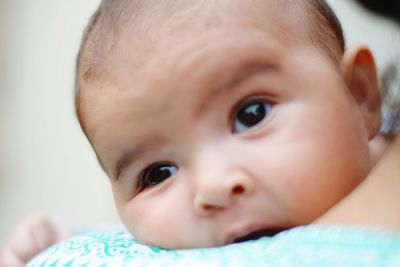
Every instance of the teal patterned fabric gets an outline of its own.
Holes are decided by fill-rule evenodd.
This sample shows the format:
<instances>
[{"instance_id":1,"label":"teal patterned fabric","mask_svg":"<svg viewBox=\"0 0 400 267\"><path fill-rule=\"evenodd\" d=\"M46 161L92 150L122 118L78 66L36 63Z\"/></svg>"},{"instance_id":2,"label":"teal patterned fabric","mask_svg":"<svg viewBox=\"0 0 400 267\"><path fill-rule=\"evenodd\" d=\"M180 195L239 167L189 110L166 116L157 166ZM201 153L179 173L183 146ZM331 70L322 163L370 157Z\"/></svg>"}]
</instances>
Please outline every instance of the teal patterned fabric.
<instances>
[{"instance_id":1,"label":"teal patterned fabric","mask_svg":"<svg viewBox=\"0 0 400 267\"><path fill-rule=\"evenodd\" d=\"M107 232L91 233L74 237L49 248L33 259L27 266L32 267L90 267L125 266L150 267L172 266L176 267L191 266L213 267L236 266L319 266L350 266L354 267L377 266L400 267L400 233L353 228L318 226L306 226L292 229L281 233L271 238L267 237L252 241L215 248L178 250L168 250L142 245L126 232Z\"/></svg>"}]
</instances>

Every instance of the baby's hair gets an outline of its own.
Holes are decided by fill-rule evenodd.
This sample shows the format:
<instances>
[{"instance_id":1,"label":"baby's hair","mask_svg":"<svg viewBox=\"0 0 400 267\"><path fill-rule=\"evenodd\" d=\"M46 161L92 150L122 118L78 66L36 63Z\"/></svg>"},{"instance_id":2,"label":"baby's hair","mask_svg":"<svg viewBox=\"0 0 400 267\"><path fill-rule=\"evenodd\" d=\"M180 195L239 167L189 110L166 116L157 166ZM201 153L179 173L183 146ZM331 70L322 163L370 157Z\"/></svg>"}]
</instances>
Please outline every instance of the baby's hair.
<instances>
[{"instance_id":1,"label":"baby's hair","mask_svg":"<svg viewBox=\"0 0 400 267\"><path fill-rule=\"evenodd\" d=\"M107 61L113 52L113 49L122 38L124 32L135 27L133 32L135 36L129 36L129 40L135 46L135 42L156 33L152 33L166 17L178 13L183 14L192 8L197 6L201 1L194 1L186 0L182 1L152 0L102 0L101 4L90 20L84 34L77 60L76 77L76 109L79 121L85 132L85 126L81 111L80 89L88 81L100 76L102 69L106 67ZM319 49L320 49L336 63L338 64L345 49L345 43L341 26L336 16L325 0L305 0L301 2L297 0L286 0L286 4L296 7L303 3L309 19L312 28L308 36L309 40ZM146 46L151 46L151 42L146 42ZM259 0L258 3L262 3L264 0ZM151 15L148 14L150 9Z\"/></svg>"},{"instance_id":2,"label":"baby's hair","mask_svg":"<svg viewBox=\"0 0 400 267\"><path fill-rule=\"evenodd\" d=\"M306 2L310 16L309 18L312 25L312 29L310 37L316 46L318 46L330 56L335 62L339 62L345 50L345 41L341 25L337 17L325 0L308 0L304 2Z\"/></svg>"}]
</instances>

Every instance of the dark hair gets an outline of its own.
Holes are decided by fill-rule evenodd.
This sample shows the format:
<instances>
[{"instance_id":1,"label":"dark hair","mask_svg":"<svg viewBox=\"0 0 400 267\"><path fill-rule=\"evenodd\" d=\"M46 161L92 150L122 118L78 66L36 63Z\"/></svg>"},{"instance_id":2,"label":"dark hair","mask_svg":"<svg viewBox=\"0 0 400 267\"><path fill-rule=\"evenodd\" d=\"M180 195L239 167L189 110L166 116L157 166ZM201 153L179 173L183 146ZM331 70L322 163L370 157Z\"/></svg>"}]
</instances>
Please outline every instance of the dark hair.
<instances>
[{"instance_id":1,"label":"dark hair","mask_svg":"<svg viewBox=\"0 0 400 267\"><path fill-rule=\"evenodd\" d=\"M372 11L382 15L387 16L393 19L399 23L400 25L400 1L396 0L356 0L365 7Z\"/></svg>"},{"instance_id":2,"label":"dark hair","mask_svg":"<svg viewBox=\"0 0 400 267\"><path fill-rule=\"evenodd\" d=\"M314 44L320 47L325 51L327 51L331 58L338 62L343 54L345 49L345 41L341 25L337 17L331 8L325 0L307 0L306 3L308 7L309 14L311 14L310 19L313 27L313 31L310 37L313 40Z\"/></svg>"}]
</instances>

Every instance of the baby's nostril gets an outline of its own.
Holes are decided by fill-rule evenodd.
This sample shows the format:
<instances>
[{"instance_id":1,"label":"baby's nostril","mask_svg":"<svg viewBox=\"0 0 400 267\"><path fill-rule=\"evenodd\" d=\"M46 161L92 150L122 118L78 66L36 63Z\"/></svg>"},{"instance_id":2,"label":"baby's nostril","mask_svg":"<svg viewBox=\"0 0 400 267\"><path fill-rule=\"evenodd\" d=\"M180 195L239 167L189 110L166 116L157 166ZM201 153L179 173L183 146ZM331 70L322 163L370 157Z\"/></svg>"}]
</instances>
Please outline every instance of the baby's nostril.
<instances>
[{"instance_id":1,"label":"baby's nostril","mask_svg":"<svg viewBox=\"0 0 400 267\"><path fill-rule=\"evenodd\" d=\"M243 186L239 185L236 185L232 190L232 194L237 195L235 194L240 194L244 192L244 190Z\"/></svg>"}]
</instances>

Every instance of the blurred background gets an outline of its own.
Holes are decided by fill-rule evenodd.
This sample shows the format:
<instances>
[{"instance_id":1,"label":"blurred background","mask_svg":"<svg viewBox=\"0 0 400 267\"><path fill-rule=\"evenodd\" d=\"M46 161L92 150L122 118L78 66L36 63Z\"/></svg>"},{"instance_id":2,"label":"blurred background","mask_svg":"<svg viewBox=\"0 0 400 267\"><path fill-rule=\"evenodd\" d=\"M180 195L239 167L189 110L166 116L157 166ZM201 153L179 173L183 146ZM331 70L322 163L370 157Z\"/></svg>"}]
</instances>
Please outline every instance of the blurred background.
<instances>
[{"instance_id":1,"label":"blurred background","mask_svg":"<svg viewBox=\"0 0 400 267\"><path fill-rule=\"evenodd\" d=\"M74 112L73 95L75 58L79 47L83 30L89 18L99 4L99 0L0 0L0 143L0 244L16 223L26 217L39 212L62 218L68 221L86 224L93 224L116 221L118 217L115 212L112 197L107 178L99 167L94 154L80 129Z\"/></svg>"},{"instance_id":2,"label":"blurred background","mask_svg":"<svg viewBox=\"0 0 400 267\"><path fill-rule=\"evenodd\" d=\"M74 112L73 97L74 72L75 60L83 30L89 18L99 3L99 0L0 0L0 244L17 222L33 214L42 213L58 217L71 222L85 224L114 223L118 220L107 178L100 168L93 152L80 129ZM400 65L400 32L394 23L369 13L350 0L329 0L343 25L347 44L366 43L372 48L377 60L379 71L383 70L388 63L395 62Z\"/></svg>"}]
</instances>

